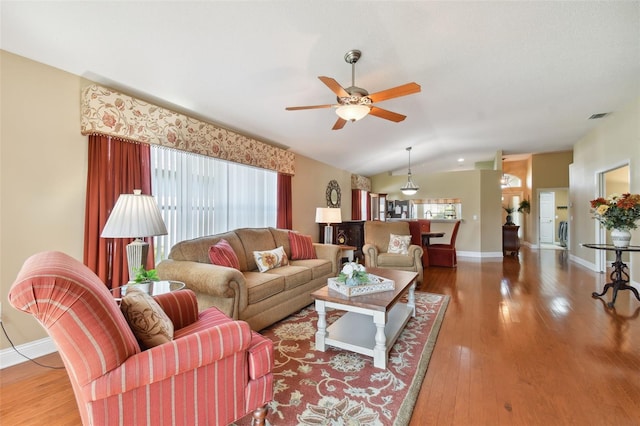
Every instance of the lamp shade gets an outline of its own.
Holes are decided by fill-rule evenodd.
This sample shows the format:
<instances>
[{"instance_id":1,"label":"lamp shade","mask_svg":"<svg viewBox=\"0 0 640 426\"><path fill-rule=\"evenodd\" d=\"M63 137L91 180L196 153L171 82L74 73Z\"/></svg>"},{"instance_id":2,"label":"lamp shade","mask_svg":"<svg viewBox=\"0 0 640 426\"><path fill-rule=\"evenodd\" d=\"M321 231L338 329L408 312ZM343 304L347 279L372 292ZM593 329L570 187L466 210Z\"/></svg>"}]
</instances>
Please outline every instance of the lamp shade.
<instances>
[{"instance_id":1,"label":"lamp shade","mask_svg":"<svg viewBox=\"0 0 640 426\"><path fill-rule=\"evenodd\" d=\"M325 223L329 224L334 223L341 223L341 208L316 208L316 217L315 219L316 223Z\"/></svg>"},{"instance_id":2,"label":"lamp shade","mask_svg":"<svg viewBox=\"0 0 640 426\"><path fill-rule=\"evenodd\" d=\"M342 105L336 109L336 114L341 118L348 121L357 121L365 117L370 111L370 107L365 105Z\"/></svg>"},{"instance_id":3,"label":"lamp shade","mask_svg":"<svg viewBox=\"0 0 640 426\"><path fill-rule=\"evenodd\" d=\"M139 238L167 234L167 230L162 218L157 204L153 196L141 194L141 190L134 190L134 194L121 194L112 210L110 215L101 234L102 238Z\"/></svg>"}]
</instances>

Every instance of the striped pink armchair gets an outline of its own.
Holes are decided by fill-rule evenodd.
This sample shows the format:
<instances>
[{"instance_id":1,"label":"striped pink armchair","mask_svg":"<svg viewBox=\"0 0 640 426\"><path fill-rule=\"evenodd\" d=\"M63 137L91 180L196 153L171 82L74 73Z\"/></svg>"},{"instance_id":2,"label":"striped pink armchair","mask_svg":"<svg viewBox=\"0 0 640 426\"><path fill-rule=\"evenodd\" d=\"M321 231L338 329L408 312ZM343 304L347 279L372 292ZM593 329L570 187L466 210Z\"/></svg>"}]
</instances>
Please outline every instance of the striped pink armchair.
<instances>
[{"instance_id":1,"label":"striped pink armchair","mask_svg":"<svg viewBox=\"0 0 640 426\"><path fill-rule=\"evenodd\" d=\"M183 290L154 297L172 321L175 329L173 341L142 351L117 304L107 288L93 272L80 262L60 252L43 252L30 257L23 266L9 293L10 303L18 309L33 314L47 331L57 346L70 378L84 425L226 425L253 412L253 424L264 424L267 404L273 396L273 345L271 341L252 331L247 323L230 319L213 307L199 314L194 292Z\"/></svg>"}]
</instances>

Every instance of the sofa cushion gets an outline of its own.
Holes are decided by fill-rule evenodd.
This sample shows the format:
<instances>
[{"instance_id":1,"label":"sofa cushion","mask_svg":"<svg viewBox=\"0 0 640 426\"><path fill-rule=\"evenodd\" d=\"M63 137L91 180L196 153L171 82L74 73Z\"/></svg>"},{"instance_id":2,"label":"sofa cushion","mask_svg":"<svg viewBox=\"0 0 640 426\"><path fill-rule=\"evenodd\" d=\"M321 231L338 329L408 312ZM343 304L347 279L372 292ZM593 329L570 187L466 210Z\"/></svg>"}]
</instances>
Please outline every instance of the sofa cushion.
<instances>
[{"instance_id":1,"label":"sofa cushion","mask_svg":"<svg viewBox=\"0 0 640 426\"><path fill-rule=\"evenodd\" d=\"M408 252L408 248L411 243L411 235L399 235L391 233L390 236L389 243L387 251L388 253L407 254Z\"/></svg>"},{"instance_id":2,"label":"sofa cushion","mask_svg":"<svg viewBox=\"0 0 640 426\"><path fill-rule=\"evenodd\" d=\"M132 331L143 349L147 349L162 344L169 342L173 339L174 330L172 322L156 301L151 296L132 285L127 287L127 291L121 302L121 309Z\"/></svg>"},{"instance_id":3,"label":"sofa cushion","mask_svg":"<svg viewBox=\"0 0 640 426\"><path fill-rule=\"evenodd\" d=\"M283 246L284 250L290 260L291 258L291 252L289 240L289 236L290 230L273 228L268 228L272 234L275 243L274 247Z\"/></svg>"},{"instance_id":4,"label":"sofa cushion","mask_svg":"<svg viewBox=\"0 0 640 426\"><path fill-rule=\"evenodd\" d=\"M414 258L405 254L389 253L379 253L377 258L379 267L410 267L414 266Z\"/></svg>"},{"instance_id":5,"label":"sofa cushion","mask_svg":"<svg viewBox=\"0 0 640 426\"><path fill-rule=\"evenodd\" d=\"M209 256L211 263L216 265L229 267L237 269L240 269L239 261L233 249L227 240L221 238L217 243L210 247L209 252Z\"/></svg>"},{"instance_id":6,"label":"sofa cushion","mask_svg":"<svg viewBox=\"0 0 640 426\"><path fill-rule=\"evenodd\" d=\"M270 297L285 290L285 279L281 276L269 273L251 272L244 272L244 274L246 281L248 297L248 304L253 304Z\"/></svg>"},{"instance_id":7,"label":"sofa cushion","mask_svg":"<svg viewBox=\"0 0 640 426\"><path fill-rule=\"evenodd\" d=\"M317 258L313 242L310 236L300 234L293 232L289 232L289 239L291 250L291 259L294 260L315 259Z\"/></svg>"},{"instance_id":8,"label":"sofa cushion","mask_svg":"<svg viewBox=\"0 0 640 426\"><path fill-rule=\"evenodd\" d=\"M269 273L278 275L284 277L285 281L285 291L305 284L312 280L312 269L304 266L297 266L289 265L270 270Z\"/></svg>"},{"instance_id":9,"label":"sofa cushion","mask_svg":"<svg viewBox=\"0 0 640 426\"><path fill-rule=\"evenodd\" d=\"M168 257L173 260L182 261L192 261L200 263L211 263L209 256L209 248L222 239L226 239L233 249L238 259L241 271L246 271L248 268L243 244L234 231L212 236L201 237L189 240L182 241L177 243L172 247ZM275 248L275 245L267 248Z\"/></svg>"},{"instance_id":10,"label":"sofa cushion","mask_svg":"<svg viewBox=\"0 0 640 426\"><path fill-rule=\"evenodd\" d=\"M258 269L253 254L254 251L262 251L271 250L279 246L276 245L272 234L268 228L242 228L235 231L242 244L246 259L247 267L246 271L254 271Z\"/></svg>"},{"instance_id":11,"label":"sofa cushion","mask_svg":"<svg viewBox=\"0 0 640 426\"><path fill-rule=\"evenodd\" d=\"M258 268L259 272L265 272L272 269L287 265L288 264L288 260L283 248L281 246L277 248L272 250L258 251L253 252L254 259Z\"/></svg>"},{"instance_id":12,"label":"sofa cushion","mask_svg":"<svg viewBox=\"0 0 640 426\"><path fill-rule=\"evenodd\" d=\"M290 261L290 265L295 266L302 266L310 269L312 273L312 279L324 277L330 274L333 274L331 261L324 259L308 259L302 260Z\"/></svg>"}]
</instances>

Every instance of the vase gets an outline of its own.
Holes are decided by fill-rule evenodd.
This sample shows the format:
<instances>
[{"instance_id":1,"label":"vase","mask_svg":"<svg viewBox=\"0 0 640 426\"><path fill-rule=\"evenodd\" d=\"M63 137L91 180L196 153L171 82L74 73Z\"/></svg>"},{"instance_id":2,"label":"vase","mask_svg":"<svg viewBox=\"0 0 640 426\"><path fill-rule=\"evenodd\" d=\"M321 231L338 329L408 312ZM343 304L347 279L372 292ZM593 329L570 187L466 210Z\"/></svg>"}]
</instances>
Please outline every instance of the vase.
<instances>
[{"instance_id":1,"label":"vase","mask_svg":"<svg viewBox=\"0 0 640 426\"><path fill-rule=\"evenodd\" d=\"M615 247L624 248L628 247L631 239L631 234L629 230L612 229L610 234L611 236L612 242Z\"/></svg>"},{"instance_id":2,"label":"vase","mask_svg":"<svg viewBox=\"0 0 640 426\"><path fill-rule=\"evenodd\" d=\"M345 282L346 285L351 287L359 285L357 278L353 277L349 278L347 278Z\"/></svg>"}]
</instances>

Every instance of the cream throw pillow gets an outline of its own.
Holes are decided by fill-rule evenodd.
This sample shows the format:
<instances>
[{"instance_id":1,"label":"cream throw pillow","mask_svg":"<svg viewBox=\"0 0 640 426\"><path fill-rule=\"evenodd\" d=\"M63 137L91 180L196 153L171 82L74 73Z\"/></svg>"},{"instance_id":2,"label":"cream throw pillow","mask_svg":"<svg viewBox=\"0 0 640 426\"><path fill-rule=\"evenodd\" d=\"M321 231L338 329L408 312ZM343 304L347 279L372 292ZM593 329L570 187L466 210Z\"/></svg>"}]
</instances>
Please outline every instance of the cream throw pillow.
<instances>
[{"instance_id":1,"label":"cream throw pillow","mask_svg":"<svg viewBox=\"0 0 640 426\"><path fill-rule=\"evenodd\" d=\"M388 248L387 252L390 253L404 254L408 254L408 249L411 242L411 235L402 235L390 234L390 239Z\"/></svg>"},{"instance_id":2,"label":"cream throw pillow","mask_svg":"<svg viewBox=\"0 0 640 426\"><path fill-rule=\"evenodd\" d=\"M133 285L128 285L126 294L121 301L121 309L129 325L140 344L143 349L147 349L161 344L169 342L173 339L174 329L173 323L160 306L153 298L145 292L138 289Z\"/></svg>"},{"instance_id":3,"label":"cream throw pillow","mask_svg":"<svg viewBox=\"0 0 640 426\"><path fill-rule=\"evenodd\" d=\"M265 272L271 269L278 268L276 267L284 266L288 264L288 259L283 247L281 246L275 249L264 251L253 251L254 258L260 272Z\"/></svg>"}]
</instances>

